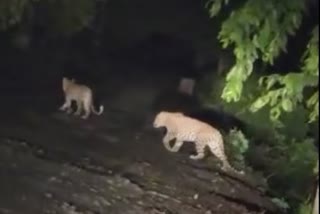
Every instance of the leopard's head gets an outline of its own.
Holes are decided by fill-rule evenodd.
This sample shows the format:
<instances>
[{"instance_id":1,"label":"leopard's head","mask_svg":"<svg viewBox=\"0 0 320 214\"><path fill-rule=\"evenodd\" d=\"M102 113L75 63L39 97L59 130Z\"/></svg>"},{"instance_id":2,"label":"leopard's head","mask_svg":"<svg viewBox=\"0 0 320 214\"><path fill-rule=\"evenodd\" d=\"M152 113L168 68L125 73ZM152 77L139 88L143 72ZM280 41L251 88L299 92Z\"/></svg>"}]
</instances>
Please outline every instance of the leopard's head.
<instances>
[{"instance_id":1,"label":"leopard's head","mask_svg":"<svg viewBox=\"0 0 320 214\"><path fill-rule=\"evenodd\" d=\"M158 128L163 127L166 119L166 112L162 112L162 111L160 112L156 115L154 120L153 122L153 126L154 128Z\"/></svg>"},{"instance_id":2,"label":"leopard's head","mask_svg":"<svg viewBox=\"0 0 320 214\"><path fill-rule=\"evenodd\" d=\"M153 123L153 127L155 128L166 127L167 119L171 117L177 116L180 117L178 116L183 116L183 113L179 112L170 112L162 111L158 113L155 118Z\"/></svg>"},{"instance_id":3,"label":"leopard's head","mask_svg":"<svg viewBox=\"0 0 320 214\"><path fill-rule=\"evenodd\" d=\"M62 87L63 91L66 91L69 86L73 83L75 83L75 81L72 77L72 79L68 79L67 77L63 77L62 82Z\"/></svg>"}]
</instances>

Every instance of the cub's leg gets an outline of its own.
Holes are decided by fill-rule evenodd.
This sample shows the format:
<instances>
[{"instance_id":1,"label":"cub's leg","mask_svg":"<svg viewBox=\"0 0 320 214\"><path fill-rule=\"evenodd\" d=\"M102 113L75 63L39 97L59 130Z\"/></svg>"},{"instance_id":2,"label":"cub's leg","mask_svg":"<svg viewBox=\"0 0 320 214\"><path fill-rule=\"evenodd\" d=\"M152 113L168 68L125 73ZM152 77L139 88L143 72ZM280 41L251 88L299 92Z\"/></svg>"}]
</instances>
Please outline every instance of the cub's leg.
<instances>
[{"instance_id":1,"label":"cub's leg","mask_svg":"<svg viewBox=\"0 0 320 214\"><path fill-rule=\"evenodd\" d=\"M196 160L203 159L205 155L205 152L206 144L205 144L200 141L196 142L195 143L195 148L197 153L196 155L192 155L188 156L190 157L190 159Z\"/></svg>"},{"instance_id":2,"label":"cub's leg","mask_svg":"<svg viewBox=\"0 0 320 214\"><path fill-rule=\"evenodd\" d=\"M90 113L90 108L91 104L90 100L85 101L83 102L84 112L85 112L83 116L80 118L84 119L87 119L90 115L91 111Z\"/></svg>"},{"instance_id":3,"label":"cub's leg","mask_svg":"<svg viewBox=\"0 0 320 214\"><path fill-rule=\"evenodd\" d=\"M71 99L70 99L66 97L65 100L64 104L59 108L59 110L64 111L68 109L70 109L71 105Z\"/></svg>"},{"instance_id":4,"label":"cub's leg","mask_svg":"<svg viewBox=\"0 0 320 214\"><path fill-rule=\"evenodd\" d=\"M74 114L74 115L79 116L80 115L82 111L82 107L83 105L81 101L77 101L76 104L77 102L77 109L75 113Z\"/></svg>"},{"instance_id":5,"label":"cub's leg","mask_svg":"<svg viewBox=\"0 0 320 214\"><path fill-rule=\"evenodd\" d=\"M165 147L168 151L172 151L172 149L170 145L170 141L174 139L175 138L175 134L173 132L169 132L169 130L164 137L163 139L163 143Z\"/></svg>"}]
</instances>

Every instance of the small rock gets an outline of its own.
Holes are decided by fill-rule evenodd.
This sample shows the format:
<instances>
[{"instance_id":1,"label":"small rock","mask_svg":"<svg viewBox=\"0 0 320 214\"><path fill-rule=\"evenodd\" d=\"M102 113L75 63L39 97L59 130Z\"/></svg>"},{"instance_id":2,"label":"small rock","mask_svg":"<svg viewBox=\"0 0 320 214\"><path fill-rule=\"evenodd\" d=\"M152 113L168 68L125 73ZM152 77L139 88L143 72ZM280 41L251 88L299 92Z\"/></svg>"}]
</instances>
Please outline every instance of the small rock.
<instances>
[{"instance_id":1,"label":"small rock","mask_svg":"<svg viewBox=\"0 0 320 214\"><path fill-rule=\"evenodd\" d=\"M43 155L44 153L45 152L41 149L39 149L35 152L39 155Z\"/></svg>"},{"instance_id":2,"label":"small rock","mask_svg":"<svg viewBox=\"0 0 320 214\"><path fill-rule=\"evenodd\" d=\"M144 203L142 201L138 201L137 204L141 206L144 206Z\"/></svg>"},{"instance_id":3,"label":"small rock","mask_svg":"<svg viewBox=\"0 0 320 214\"><path fill-rule=\"evenodd\" d=\"M136 134L135 136L135 140L139 140L140 138L140 134Z\"/></svg>"},{"instance_id":4,"label":"small rock","mask_svg":"<svg viewBox=\"0 0 320 214\"><path fill-rule=\"evenodd\" d=\"M57 180L57 178L55 177L50 177L49 180L49 182L53 182Z\"/></svg>"},{"instance_id":5,"label":"small rock","mask_svg":"<svg viewBox=\"0 0 320 214\"><path fill-rule=\"evenodd\" d=\"M95 206L99 207L100 205L100 203L99 202L95 200L94 203Z\"/></svg>"},{"instance_id":6,"label":"small rock","mask_svg":"<svg viewBox=\"0 0 320 214\"><path fill-rule=\"evenodd\" d=\"M90 188L90 192L91 191L95 193L98 193L98 190L94 188Z\"/></svg>"},{"instance_id":7,"label":"small rock","mask_svg":"<svg viewBox=\"0 0 320 214\"><path fill-rule=\"evenodd\" d=\"M26 147L28 146L26 142L22 141L21 144L21 146Z\"/></svg>"},{"instance_id":8,"label":"small rock","mask_svg":"<svg viewBox=\"0 0 320 214\"><path fill-rule=\"evenodd\" d=\"M51 199L52 198L52 194L50 193L45 193L45 197Z\"/></svg>"},{"instance_id":9,"label":"small rock","mask_svg":"<svg viewBox=\"0 0 320 214\"><path fill-rule=\"evenodd\" d=\"M199 194L195 194L193 197L194 200L197 200L199 198Z\"/></svg>"}]
</instances>

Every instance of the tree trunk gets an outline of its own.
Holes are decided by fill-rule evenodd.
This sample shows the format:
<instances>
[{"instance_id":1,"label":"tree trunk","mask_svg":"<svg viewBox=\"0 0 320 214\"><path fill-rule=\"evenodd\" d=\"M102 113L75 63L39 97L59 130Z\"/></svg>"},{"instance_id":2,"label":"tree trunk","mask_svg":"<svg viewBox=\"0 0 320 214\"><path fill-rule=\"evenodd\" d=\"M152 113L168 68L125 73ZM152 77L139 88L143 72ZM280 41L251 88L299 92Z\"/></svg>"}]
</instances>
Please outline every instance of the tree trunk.
<instances>
[{"instance_id":1,"label":"tree trunk","mask_svg":"<svg viewBox=\"0 0 320 214\"><path fill-rule=\"evenodd\" d=\"M315 197L313 210L313 214L319 214L319 186L318 184L317 189L316 196Z\"/></svg>"}]
</instances>

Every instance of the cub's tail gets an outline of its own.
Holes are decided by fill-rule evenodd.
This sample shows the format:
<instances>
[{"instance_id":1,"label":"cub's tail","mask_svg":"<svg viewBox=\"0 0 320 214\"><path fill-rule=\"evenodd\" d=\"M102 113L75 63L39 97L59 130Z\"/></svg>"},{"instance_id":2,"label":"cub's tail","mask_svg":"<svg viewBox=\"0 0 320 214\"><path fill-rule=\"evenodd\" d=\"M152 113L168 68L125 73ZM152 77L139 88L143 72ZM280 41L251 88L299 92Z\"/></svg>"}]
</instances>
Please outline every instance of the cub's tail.
<instances>
[{"instance_id":1,"label":"cub's tail","mask_svg":"<svg viewBox=\"0 0 320 214\"><path fill-rule=\"evenodd\" d=\"M97 115L101 115L102 114L104 110L104 106L102 105L100 105L99 110L100 111L96 111L93 105L91 105L91 109L93 113Z\"/></svg>"}]
</instances>

